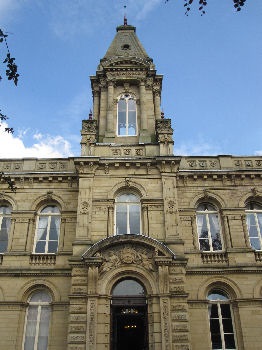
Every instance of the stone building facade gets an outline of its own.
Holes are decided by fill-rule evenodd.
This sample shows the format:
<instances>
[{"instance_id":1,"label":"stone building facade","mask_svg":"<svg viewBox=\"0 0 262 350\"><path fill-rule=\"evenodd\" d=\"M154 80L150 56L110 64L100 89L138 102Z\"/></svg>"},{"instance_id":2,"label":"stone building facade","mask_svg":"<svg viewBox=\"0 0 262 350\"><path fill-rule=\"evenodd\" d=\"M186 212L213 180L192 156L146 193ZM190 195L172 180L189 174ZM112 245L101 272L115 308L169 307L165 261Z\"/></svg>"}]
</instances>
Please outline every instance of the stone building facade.
<instances>
[{"instance_id":1,"label":"stone building facade","mask_svg":"<svg viewBox=\"0 0 262 350\"><path fill-rule=\"evenodd\" d=\"M0 170L11 176L17 187L16 193L12 192L5 183L1 182L0 203L0 348L7 350L121 350L200 350L219 349L260 350L262 339L262 157L209 156L189 157L173 155L173 132L170 119L165 118L160 109L162 76L157 74L154 65L136 36L135 27L125 24L117 28L117 33L91 81L94 102L92 115L82 122L81 139L81 156L64 159L5 159L0 162Z\"/></svg>"}]
</instances>

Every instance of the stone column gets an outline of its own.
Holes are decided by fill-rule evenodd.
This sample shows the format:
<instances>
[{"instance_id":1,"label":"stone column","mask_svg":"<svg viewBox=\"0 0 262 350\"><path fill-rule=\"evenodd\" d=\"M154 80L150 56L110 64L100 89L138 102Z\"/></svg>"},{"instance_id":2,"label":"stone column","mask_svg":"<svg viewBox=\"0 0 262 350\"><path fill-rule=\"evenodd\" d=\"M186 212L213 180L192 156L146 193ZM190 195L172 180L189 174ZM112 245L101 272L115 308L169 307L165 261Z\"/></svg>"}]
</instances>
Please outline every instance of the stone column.
<instances>
[{"instance_id":1,"label":"stone column","mask_svg":"<svg viewBox=\"0 0 262 350\"><path fill-rule=\"evenodd\" d=\"M86 342L87 320L87 304L86 300L87 286L87 271L86 267L82 266L80 268L81 262L80 264L72 267L72 280L71 293L69 299L70 299L69 314L68 340L68 350L86 350Z\"/></svg>"},{"instance_id":2,"label":"stone column","mask_svg":"<svg viewBox=\"0 0 262 350\"><path fill-rule=\"evenodd\" d=\"M114 208L113 204L108 207L108 236L113 236L114 234Z\"/></svg>"},{"instance_id":3,"label":"stone column","mask_svg":"<svg viewBox=\"0 0 262 350\"><path fill-rule=\"evenodd\" d=\"M98 120L99 118L99 91L94 91L93 96L93 116L95 120Z\"/></svg>"},{"instance_id":4,"label":"stone column","mask_svg":"<svg viewBox=\"0 0 262 350\"><path fill-rule=\"evenodd\" d=\"M246 215L241 215L242 224L244 235L245 243L246 247L250 248L249 237L249 235L246 222Z\"/></svg>"},{"instance_id":5,"label":"stone column","mask_svg":"<svg viewBox=\"0 0 262 350\"><path fill-rule=\"evenodd\" d=\"M146 205L142 205L142 233L147 236L148 236L149 230L148 225L149 227L148 222L148 206Z\"/></svg>"},{"instance_id":6,"label":"stone column","mask_svg":"<svg viewBox=\"0 0 262 350\"><path fill-rule=\"evenodd\" d=\"M141 116L140 114L141 120L141 129L142 131L147 130L147 118L145 102L145 96L146 92L145 88L145 84L142 80L140 83L140 106Z\"/></svg>"},{"instance_id":7,"label":"stone column","mask_svg":"<svg viewBox=\"0 0 262 350\"><path fill-rule=\"evenodd\" d=\"M108 84L107 101L107 133L114 133L113 126L114 128L113 117L113 106L114 90L114 86L112 81L109 81Z\"/></svg>"},{"instance_id":8,"label":"stone column","mask_svg":"<svg viewBox=\"0 0 262 350\"><path fill-rule=\"evenodd\" d=\"M154 89L154 102L155 114L155 118L157 119L161 119L161 115L160 100L160 93L159 89Z\"/></svg>"}]
</instances>

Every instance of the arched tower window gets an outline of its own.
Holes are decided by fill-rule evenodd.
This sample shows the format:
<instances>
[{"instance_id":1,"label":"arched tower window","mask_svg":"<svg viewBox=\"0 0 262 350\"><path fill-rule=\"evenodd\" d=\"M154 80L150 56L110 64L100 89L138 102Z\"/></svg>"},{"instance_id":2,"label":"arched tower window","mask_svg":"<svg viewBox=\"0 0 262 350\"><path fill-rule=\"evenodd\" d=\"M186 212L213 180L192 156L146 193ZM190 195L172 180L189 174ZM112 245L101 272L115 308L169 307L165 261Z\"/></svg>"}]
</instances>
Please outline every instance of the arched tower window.
<instances>
[{"instance_id":1,"label":"arched tower window","mask_svg":"<svg viewBox=\"0 0 262 350\"><path fill-rule=\"evenodd\" d=\"M34 252L39 254L52 253L56 253L58 248L59 235L60 231L60 211L58 207L54 205L50 205L45 207L39 212L37 220L37 225L35 237Z\"/></svg>"},{"instance_id":2,"label":"arched tower window","mask_svg":"<svg viewBox=\"0 0 262 350\"><path fill-rule=\"evenodd\" d=\"M246 219L249 236L250 244L253 249L258 250L262 250L262 205L254 202L249 202L246 207Z\"/></svg>"},{"instance_id":3,"label":"arched tower window","mask_svg":"<svg viewBox=\"0 0 262 350\"><path fill-rule=\"evenodd\" d=\"M202 251L217 251L222 250L222 246L221 229L218 211L214 206L208 203L201 203L197 208L196 214L197 222L197 227L199 243L199 249Z\"/></svg>"},{"instance_id":4,"label":"arched tower window","mask_svg":"<svg viewBox=\"0 0 262 350\"><path fill-rule=\"evenodd\" d=\"M209 310L210 332L211 336L212 350L218 349L221 350L236 349L236 345L234 332L234 328L231 313L231 309L229 299L225 292L218 289L212 289L209 294L207 298L209 302Z\"/></svg>"},{"instance_id":5,"label":"arched tower window","mask_svg":"<svg viewBox=\"0 0 262 350\"><path fill-rule=\"evenodd\" d=\"M51 312L51 298L48 292L44 290L40 290L33 293L29 299L28 304L26 315L25 329L24 333L23 350L48 350L48 343L49 327Z\"/></svg>"},{"instance_id":6,"label":"arched tower window","mask_svg":"<svg viewBox=\"0 0 262 350\"><path fill-rule=\"evenodd\" d=\"M137 117L136 102L133 97L129 94L125 94L121 95L118 101L117 108L117 135L120 136L133 136L137 135Z\"/></svg>"},{"instance_id":7,"label":"arched tower window","mask_svg":"<svg viewBox=\"0 0 262 350\"><path fill-rule=\"evenodd\" d=\"M141 213L140 198L133 194L129 193L125 193L120 195L116 198L115 209L115 234L140 234L141 230Z\"/></svg>"},{"instance_id":8,"label":"arched tower window","mask_svg":"<svg viewBox=\"0 0 262 350\"><path fill-rule=\"evenodd\" d=\"M0 253L3 253L7 251L8 243L8 238L11 225L11 207L8 205L2 205L4 206L0 206Z\"/></svg>"}]
</instances>

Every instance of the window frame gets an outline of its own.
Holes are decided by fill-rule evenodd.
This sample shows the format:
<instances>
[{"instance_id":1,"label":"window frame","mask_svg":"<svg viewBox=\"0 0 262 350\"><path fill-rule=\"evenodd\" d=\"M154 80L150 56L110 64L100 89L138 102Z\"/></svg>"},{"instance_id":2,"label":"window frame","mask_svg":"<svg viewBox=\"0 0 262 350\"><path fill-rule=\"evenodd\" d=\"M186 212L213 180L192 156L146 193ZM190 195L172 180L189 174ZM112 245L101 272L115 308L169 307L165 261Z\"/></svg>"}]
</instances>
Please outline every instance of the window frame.
<instances>
[{"instance_id":1,"label":"window frame","mask_svg":"<svg viewBox=\"0 0 262 350\"><path fill-rule=\"evenodd\" d=\"M7 227L6 232L7 237L6 246L3 250L0 247L0 254L3 254L8 251L9 239L11 237L9 237L11 229L12 208L12 207L9 203L5 203L1 205L0 206L0 237L5 234L2 231L3 227L2 229L3 220L6 219L6 223ZM10 213L1 213L1 211L5 211L2 209L5 208L9 209Z\"/></svg>"},{"instance_id":2,"label":"window frame","mask_svg":"<svg viewBox=\"0 0 262 350\"><path fill-rule=\"evenodd\" d=\"M221 289L217 288L210 290L207 297L208 303L208 309L209 327L210 335L211 349L213 350L212 337L211 322L212 319L218 319L219 323L220 340L221 340L222 347L220 348L215 348L214 350L237 350L237 342L236 331L233 312L230 299L227 293ZM225 338L226 335L233 335L234 343L235 347L233 348L226 347L226 343ZM223 317L221 307L221 305L228 305L229 307L230 314L230 318ZM224 327L223 320L225 320L226 319L231 321L232 332L226 332L224 331ZM212 305L216 305L217 309L218 318L211 318L211 309ZM223 296L223 298L219 299L214 299L208 298L213 294L215 294Z\"/></svg>"},{"instance_id":3,"label":"window frame","mask_svg":"<svg viewBox=\"0 0 262 350\"><path fill-rule=\"evenodd\" d=\"M33 252L33 254L57 254L59 246L59 242L61 226L61 211L58 205L54 204L48 204L44 206L38 211L36 224L34 241ZM47 217L47 225L46 227L47 231L46 235L46 239L38 239L38 233L40 218L44 218L42 217ZM59 226L57 230L57 240L48 239L50 238L50 233L51 221L53 217L59 217ZM45 247L44 252L37 252L36 250L37 244L40 240L41 241L45 242ZM55 252L52 252L48 251L49 246L49 242L57 242L57 248ZM58 209L58 213L46 212L48 213L43 213L44 210L49 207L54 207Z\"/></svg>"},{"instance_id":4,"label":"window frame","mask_svg":"<svg viewBox=\"0 0 262 350\"><path fill-rule=\"evenodd\" d=\"M26 338L27 330L29 326L29 322L28 318L30 310L30 306L32 308L36 306L37 306L36 320L34 330L35 328L34 345L33 350L38 350L38 346L40 331L41 321L41 317L43 313L43 309L47 307L48 305L48 320L47 341L47 347L44 349L47 350L48 348L48 344L50 332L51 319L52 315L52 298L49 292L45 289L39 289L31 293L29 298L28 299L28 303L24 320L24 328L23 337L22 350L27 350L25 342L26 342ZM50 300L45 302L46 301L35 301L37 302L31 301L31 300L35 294L40 293L38 292L42 292L44 293L48 296Z\"/></svg>"},{"instance_id":5,"label":"window frame","mask_svg":"<svg viewBox=\"0 0 262 350\"><path fill-rule=\"evenodd\" d=\"M137 106L136 99L130 94L128 93L120 95L117 102L117 119L116 132L118 137L125 137L136 136L138 135L137 124ZM129 131L129 122L131 117L129 109L129 104L127 103L131 100L134 101L135 105L135 132L134 134L130 134ZM120 100L124 100L125 102L125 123L124 125L125 133L123 134L120 133L120 120L119 112L120 114L119 108L119 104Z\"/></svg>"},{"instance_id":6,"label":"window frame","mask_svg":"<svg viewBox=\"0 0 262 350\"><path fill-rule=\"evenodd\" d=\"M141 233L142 226L141 213L141 199L136 193L130 192L122 192L117 195L115 200L114 221L114 235L122 235L129 234L127 235L133 234L140 235ZM127 214L126 221L126 233L118 233L117 230L117 214L118 214L117 210L117 206L121 206L119 205L126 205L126 216ZM132 219L130 219L130 207L133 206L137 206L139 209L139 232L137 233L130 233L131 226L130 223ZM122 196L133 196L137 198L137 201L118 201L117 199Z\"/></svg>"},{"instance_id":7,"label":"window frame","mask_svg":"<svg viewBox=\"0 0 262 350\"><path fill-rule=\"evenodd\" d=\"M258 251L262 251L262 223L261 225L261 229L259 223L258 215L261 215L262 217L262 205L261 204L254 201L249 201L246 205L245 213L246 215L246 223L249 241L250 246L253 250ZM256 230L257 236L251 236L251 232L249 228L248 221L248 217L250 216L252 215L255 221L255 225L251 225L254 226L255 226ZM259 245L260 245L260 249L256 249L253 245L252 246L251 239L258 239ZM261 209L257 208L252 208L252 207L256 206L261 208ZM250 210L248 207L250 206L251 207Z\"/></svg>"},{"instance_id":8,"label":"window frame","mask_svg":"<svg viewBox=\"0 0 262 350\"><path fill-rule=\"evenodd\" d=\"M196 212L196 221L198 240L198 246L200 251L203 252L211 252L209 253L222 252L224 249L224 244L223 240L222 227L219 212L216 207L212 203L206 202L201 202L197 205ZM214 239L212 235L211 224L210 225L211 218L210 216L212 215L215 214L217 218L217 222L219 229L218 234L219 232L219 239L221 247L221 249L214 249L213 245L214 243ZM198 216L201 216L200 215L205 217L205 221L207 226L207 237L205 237L201 238L201 234L203 226L202 224L201 231L199 229ZM208 239L209 246L209 250L205 250L201 248L201 246L200 242L205 240ZM207 207L209 206L213 208L213 210L206 209L204 210L199 210L198 208L203 205Z\"/></svg>"}]
</instances>

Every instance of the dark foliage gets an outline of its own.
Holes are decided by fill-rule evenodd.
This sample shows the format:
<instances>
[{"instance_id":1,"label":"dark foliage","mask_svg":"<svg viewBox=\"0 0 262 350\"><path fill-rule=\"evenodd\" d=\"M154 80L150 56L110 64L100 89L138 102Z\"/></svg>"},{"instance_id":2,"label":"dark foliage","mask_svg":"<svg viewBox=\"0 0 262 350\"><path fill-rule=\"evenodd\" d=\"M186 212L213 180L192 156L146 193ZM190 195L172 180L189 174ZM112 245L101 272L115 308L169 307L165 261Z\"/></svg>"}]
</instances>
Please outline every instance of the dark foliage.
<instances>
[{"instance_id":1,"label":"dark foliage","mask_svg":"<svg viewBox=\"0 0 262 350\"><path fill-rule=\"evenodd\" d=\"M15 62L15 58L11 57L11 56L8 45L7 40L8 35L6 34L0 29L0 43L4 44L6 49L6 57L3 62L6 68L5 72L8 80L13 81L13 83L17 86L19 75L17 71L17 66ZM16 192L16 188L14 183L12 179L7 175L2 172L0 172L0 180L2 180L7 183L8 186L11 191ZM2 113L0 108L0 125L1 127L1 122L5 121L9 118L6 115ZM5 127L5 132L9 133L13 133L14 131L12 127ZM2 76L0 74L0 81L2 80Z\"/></svg>"},{"instance_id":2,"label":"dark foliage","mask_svg":"<svg viewBox=\"0 0 262 350\"><path fill-rule=\"evenodd\" d=\"M6 75L8 79L13 81L16 86L18 82L19 73L18 75L17 71L17 66L15 62L15 58L11 57L11 56L8 45L7 40L8 35L6 34L0 29L0 43L3 43L4 41L6 48L6 52L7 52L5 60L3 62L6 66ZM2 79L1 75L0 77L0 81Z\"/></svg>"},{"instance_id":3,"label":"dark foliage","mask_svg":"<svg viewBox=\"0 0 262 350\"><path fill-rule=\"evenodd\" d=\"M198 1L199 6L198 10L200 11L202 17L206 12L205 10L207 5L207 0L184 0L185 14L186 15L188 16L190 9L191 11L191 6L193 3ZM236 10L236 11L240 11L243 6L245 5L246 1L247 0L231 0L233 3L233 5ZM165 0L165 2L172 1L170 0Z\"/></svg>"}]
</instances>

